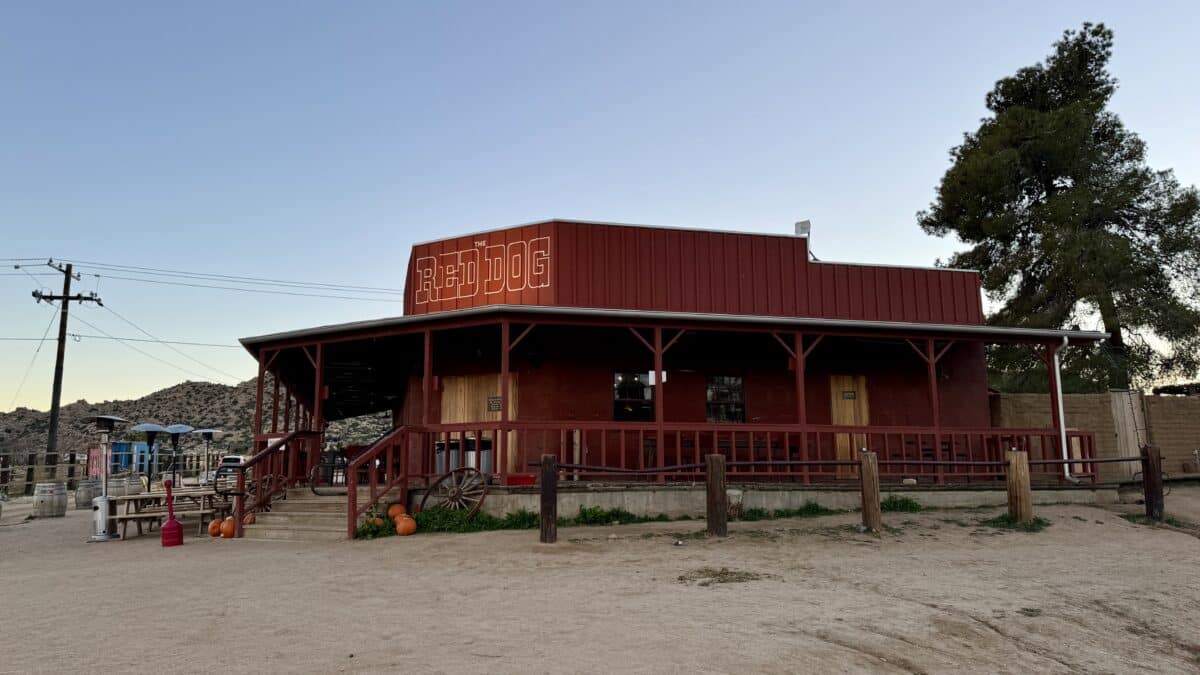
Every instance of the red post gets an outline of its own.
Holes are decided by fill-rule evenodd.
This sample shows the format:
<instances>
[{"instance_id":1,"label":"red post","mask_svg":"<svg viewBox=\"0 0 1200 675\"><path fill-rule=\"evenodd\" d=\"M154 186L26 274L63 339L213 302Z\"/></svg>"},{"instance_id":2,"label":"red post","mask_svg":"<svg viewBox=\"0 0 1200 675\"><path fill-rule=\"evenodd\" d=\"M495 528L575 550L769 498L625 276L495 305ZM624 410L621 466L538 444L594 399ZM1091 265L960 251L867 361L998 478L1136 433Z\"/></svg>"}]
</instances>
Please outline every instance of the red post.
<instances>
[{"instance_id":1,"label":"red post","mask_svg":"<svg viewBox=\"0 0 1200 675\"><path fill-rule=\"evenodd\" d=\"M292 430L292 396L291 392L285 389L285 393L284 420L283 418L284 425L283 430L285 434Z\"/></svg>"},{"instance_id":2,"label":"red post","mask_svg":"<svg viewBox=\"0 0 1200 675\"><path fill-rule=\"evenodd\" d=\"M277 433L278 421L280 387L280 381L277 373L273 373L273 392L272 407L271 412L272 416L270 425L272 434Z\"/></svg>"},{"instance_id":3,"label":"red post","mask_svg":"<svg viewBox=\"0 0 1200 675\"><path fill-rule=\"evenodd\" d=\"M663 366L663 352L662 331L661 327L656 326L653 333L655 382L655 417L657 425L656 434L656 457L657 467L661 468L666 465L665 458L664 400L665 386ZM665 482L665 475L660 473L658 477L658 482Z\"/></svg>"},{"instance_id":4,"label":"red post","mask_svg":"<svg viewBox=\"0 0 1200 675\"><path fill-rule=\"evenodd\" d=\"M795 363L794 371L795 381L796 413L796 422L800 429L800 459L806 459L807 449L806 381L806 355L803 342L803 333L795 332L793 336L793 348ZM802 465L803 482L808 483L808 465Z\"/></svg>"},{"instance_id":5,"label":"red post","mask_svg":"<svg viewBox=\"0 0 1200 675\"><path fill-rule=\"evenodd\" d=\"M926 344L925 357L927 365L927 374L932 417L932 423L934 430L934 456L937 461L943 461L941 428L940 419L940 406L938 390L936 366L936 356L934 350L934 338L926 338ZM938 484L944 484L944 465L939 463L936 467L937 480Z\"/></svg>"},{"instance_id":6,"label":"red post","mask_svg":"<svg viewBox=\"0 0 1200 675\"><path fill-rule=\"evenodd\" d=\"M313 444L319 450L322 443L325 423L324 412L324 401L326 397L326 388L324 378L325 352L323 343L317 343L316 348L315 383L313 413L313 425L311 430L318 433L317 440L311 444L306 441L308 452L306 477L316 465L317 452L313 452Z\"/></svg>"},{"instance_id":7,"label":"red post","mask_svg":"<svg viewBox=\"0 0 1200 675\"><path fill-rule=\"evenodd\" d=\"M353 539L357 524L357 469L350 464L346 467L347 499L347 539Z\"/></svg>"},{"instance_id":8,"label":"red post","mask_svg":"<svg viewBox=\"0 0 1200 675\"><path fill-rule=\"evenodd\" d=\"M314 425L313 430L319 432L323 431L324 421L324 400L325 396L324 373L325 352L323 344L318 343L316 346L316 357L314 385L313 410Z\"/></svg>"},{"instance_id":9,"label":"red post","mask_svg":"<svg viewBox=\"0 0 1200 675\"><path fill-rule=\"evenodd\" d=\"M512 450L508 445L509 402L510 398L510 368L511 326L509 320L505 319L501 321L501 331L500 396L501 400L500 423L498 445L500 449L496 459L497 468L502 475L507 473L509 461L508 455Z\"/></svg>"},{"instance_id":10,"label":"red post","mask_svg":"<svg viewBox=\"0 0 1200 675\"><path fill-rule=\"evenodd\" d=\"M427 329L423 332L423 363L422 386L422 426L430 424L430 417L429 413L431 397L432 377L432 334L431 330Z\"/></svg>"},{"instance_id":11,"label":"red post","mask_svg":"<svg viewBox=\"0 0 1200 675\"><path fill-rule=\"evenodd\" d=\"M256 385L256 405L254 417L254 433L256 438L262 434L263 397L264 393L265 361L265 352L260 352L258 356L258 373Z\"/></svg>"},{"instance_id":12,"label":"red post","mask_svg":"<svg viewBox=\"0 0 1200 675\"><path fill-rule=\"evenodd\" d=\"M239 470L236 485L236 490L234 512L235 519L234 530L234 537L238 538L242 537L243 523L245 504L244 494L246 489L245 482L245 474L244 470Z\"/></svg>"}]
</instances>

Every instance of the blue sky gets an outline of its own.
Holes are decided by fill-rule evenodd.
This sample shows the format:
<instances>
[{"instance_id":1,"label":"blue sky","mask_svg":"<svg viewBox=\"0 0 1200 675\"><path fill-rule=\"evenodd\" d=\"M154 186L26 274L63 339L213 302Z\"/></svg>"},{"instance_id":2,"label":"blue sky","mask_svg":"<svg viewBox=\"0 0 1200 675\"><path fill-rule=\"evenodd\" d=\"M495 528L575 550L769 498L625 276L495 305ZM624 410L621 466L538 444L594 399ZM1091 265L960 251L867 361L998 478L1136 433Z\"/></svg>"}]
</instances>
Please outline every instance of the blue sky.
<instances>
[{"instance_id":1,"label":"blue sky","mask_svg":"<svg viewBox=\"0 0 1200 675\"><path fill-rule=\"evenodd\" d=\"M790 231L794 220L813 220L813 250L824 259L926 265L954 250L954 242L929 238L914 223L948 164L948 151L985 113L983 97L995 80L1043 58L1062 31L1089 20L1107 22L1117 33L1112 69L1122 84L1112 106L1148 143L1151 166L1174 169L1185 184L1200 183L1200 91L1196 79L1200 6L1195 3L982 3L608 2L588 3L3 3L0 12L0 257L52 256L109 263L369 286L400 287L412 242L554 217L756 231ZM233 344L238 336L401 313L401 304L272 296L164 286L85 276L79 285L98 292L113 310L160 338ZM69 343L63 401L131 398L200 374L219 382L253 376L254 362L238 349L178 347L205 367L153 343L139 345L162 363L113 342L86 339ZM0 407L48 407L53 349L44 347L18 397L16 389L37 343L0 340ZM0 337L40 337L53 312L28 296L36 285L26 276L0 275ZM82 306L78 316L113 335L137 337L139 333L104 309Z\"/></svg>"}]
</instances>

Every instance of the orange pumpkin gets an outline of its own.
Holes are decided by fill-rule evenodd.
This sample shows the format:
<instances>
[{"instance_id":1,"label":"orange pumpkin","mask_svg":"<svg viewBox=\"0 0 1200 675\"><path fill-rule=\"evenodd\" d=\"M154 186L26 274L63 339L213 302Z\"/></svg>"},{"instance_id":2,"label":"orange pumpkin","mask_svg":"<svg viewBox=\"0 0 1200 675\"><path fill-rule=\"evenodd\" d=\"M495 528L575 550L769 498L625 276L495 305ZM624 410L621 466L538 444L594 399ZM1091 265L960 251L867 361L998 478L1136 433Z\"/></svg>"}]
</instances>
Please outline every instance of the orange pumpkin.
<instances>
[{"instance_id":1,"label":"orange pumpkin","mask_svg":"<svg viewBox=\"0 0 1200 675\"><path fill-rule=\"evenodd\" d=\"M220 536L221 530L222 521L218 519L213 519L208 525L207 531L210 537L216 537Z\"/></svg>"},{"instance_id":2,"label":"orange pumpkin","mask_svg":"<svg viewBox=\"0 0 1200 675\"><path fill-rule=\"evenodd\" d=\"M387 510L387 517L394 520L397 516L408 513L406 507L401 503L392 503Z\"/></svg>"},{"instance_id":3,"label":"orange pumpkin","mask_svg":"<svg viewBox=\"0 0 1200 675\"><path fill-rule=\"evenodd\" d=\"M235 528L236 524L233 518L231 516L221 523L219 530L222 538L233 538L235 533Z\"/></svg>"},{"instance_id":4,"label":"orange pumpkin","mask_svg":"<svg viewBox=\"0 0 1200 675\"><path fill-rule=\"evenodd\" d=\"M246 514L243 518L243 525L250 525L254 524L256 520L256 516L255 512L251 512Z\"/></svg>"},{"instance_id":5,"label":"orange pumpkin","mask_svg":"<svg viewBox=\"0 0 1200 675\"><path fill-rule=\"evenodd\" d=\"M417 525L416 520L406 515L400 515L395 520L396 534L402 536L408 536L415 533L417 529Z\"/></svg>"},{"instance_id":6,"label":"orange pumpkin","mask_svg":"<svg viewBox=\"0 0 1200 675\"><path fill-rule=\"evenodd\" d=\"M381 526L385 523L383 519L379 517L376 517L372 519L372 521L373 525L377 526Z\"/></svg>"}]
</instances>

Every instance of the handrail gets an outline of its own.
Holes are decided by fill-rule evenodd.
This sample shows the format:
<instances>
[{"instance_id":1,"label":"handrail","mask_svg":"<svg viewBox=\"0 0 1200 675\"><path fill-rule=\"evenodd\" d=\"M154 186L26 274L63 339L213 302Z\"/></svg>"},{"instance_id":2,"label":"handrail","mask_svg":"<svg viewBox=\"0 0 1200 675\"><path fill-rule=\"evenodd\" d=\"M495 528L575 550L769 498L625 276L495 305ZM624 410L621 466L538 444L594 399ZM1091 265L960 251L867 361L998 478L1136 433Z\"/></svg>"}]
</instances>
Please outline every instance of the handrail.
<instances>
[{"instance_id":1,"label":"handrail","mask_svg":"<svg viewBox=\"0 0 1200 675\"><path fill-rule=\"evenodd\" d=\"M419 429L402 425L390 430L361 452L346 465L347 501L347 536L352 539L359 517L376 504L380 498L398 485L401 485L402 497L406 498L408 474L408 433ZM371 461L367 473L370 492L366 504L359 508L358 503L358 471ZM382 492L378 489L379 472L373 464L384 453L383 467L385 479ZM398 439L402 441L398 458L395 451Z\"/></svg>"},{"instance_id":2,"label":"handrail","mask_svg":"<svg viewBox=\"0 0 1200 675\"><path fill-rule=\"evenodd\" d=\"M285 435L231 469L237 471L236 491L231 493L235 498L235 537L241 537L245 517L247 513L269 506L275 494L288 488L288 477L284 476L284 481L274 481L281 474L273 473L268 474L281 450L293 449L289 471L295 473L297 459L293 442L302 439L321 438L320 432L308 430L297 430ZM255 481L257 488L254 503L247 508L246 499L246 471L265 462L268 462L266 470L256 471ZM283 464L282 458L277 468L282 470Z\"/></svg>"},{"instance_id":3,"label":"handrail","mask_svg":"<svg viewBox=\"0 0 1200 675\"><path fill-rule=\"evenodd\" d=\"M378 442L394 432L394 428L388 430L365 446L358 446L353 455L335 453L321 453L322 461L312 466L308 476L310 488L314 495L321 496L329 496L331 493L323 493L319 491L317 475L324 469L329 469L334 472L340 467L343 475L343 480L347 480L346 476L350 465L364 453L368 451ZM324 458L331 455L334 459L330 462ZM341 492L333 493L340 496ZM335 489L338 486L329 486Z\"/></svg>"}]
</instances>

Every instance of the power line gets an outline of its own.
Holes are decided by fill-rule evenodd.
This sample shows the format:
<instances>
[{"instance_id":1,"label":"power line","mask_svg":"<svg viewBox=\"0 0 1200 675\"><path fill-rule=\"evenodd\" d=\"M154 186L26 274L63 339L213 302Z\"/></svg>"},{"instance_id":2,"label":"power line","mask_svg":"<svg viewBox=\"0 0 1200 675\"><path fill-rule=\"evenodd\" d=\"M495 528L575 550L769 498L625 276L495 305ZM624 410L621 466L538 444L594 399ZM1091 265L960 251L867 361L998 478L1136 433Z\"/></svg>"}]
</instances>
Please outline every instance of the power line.
<instances>
[{"instance_id":1,"label":"power line","mask_svg":"<svg viewBox=\"0 0 1200 675\"><path fill-rule=\"evenodd\" d=\"M230 378L235 382L240 381L238 377L220 369L205 363L185 353L155 336L123 316L115 310L107 306L102 306L119 319L158 343L201 366Z\"/></svg>"},{"instance_id":2,"label":"power line","mask_svg":"<svg viewBox=\"0 0 1200 675\"><path fill-rule=\"evenodd\" d=\"M75 333L70 332L66 335L70 337L80 339L94 339L109 340L116 339L133 342L142 342L149 343L160 342L164 344L171 344L187 346L241 349L241 345L175 340L155 340L126 337L115 338L106 336ZM38 341L40 338L14 337L0 337L0 341Z\"/></svg>"},{"instance_id":3,"label":"power line","mask_svg":"<svg viewBox=\"0 0 1200 675\"><path fill-rule=\"evenodd\" d=\"M45 342L49 332L53 324L56 312L52 312L48 323L42 337L38 340L38 344L14 394L13 398L9 406L10 409L14 408L16 401L20 394L35 363L38 355ZM54 303L50 303L52 307Z\"/></svg>"},{"instance_id":4,"label":"power line","mask_svg":"<svg viewBox=\"0 0 1200 675\"><path fill-rule=\"evenodd\" d=\"M135 351L147 357L188 374L199 378L202 380L212 380L210 376L204 375L190 370L161 358L143 350L119 337L110 334L84 319L76 314L76 319L93 329Z\"/></svg>"},{"instance_id":5,"label":"power line","mask_svg":"<svg viewBox=\"0 0 1200 675\"><path fill-rule=\"evenodd\" d=\"M139 273L154 276L165 276L203 280L213 280L258 285L267 285L345 291L350 291L392 294L403 294L405 290L396 288L365 286L306 281L296 281L248 276L200 272L192 272L159 268L134 266L97 262L70 260L73 264L89 268L115 270L130 273Z\"/></svg>"},{"instance_id":6,"label":"power line","mask_svg":"<svg viewBox=\"0 0 1200 675\"><path fill-rule=\"evenodd\" d=\"M396 303L403 302L403 298L389 298L385 297L375 298L337 295L305 293L262 289L187 283L181 282L109 275L100 275L105 278L137 282L198 288L206 288L264 294L336 299Z\"/></svg>"},{"instance_id":7,"label":"power line","mask_svg":"<svg viewBox=\"0 0 1200 675\"><path fill-rule=\"evenodd\" d=\"M404 289L312 282L305 282L245 276L168 270L163 268L155 268L71 260L71 264L91 269L110 270L138 276L89 272L85 274L97 278L97 285L102 277L125 281L196 288L203 288L263 294L332 299L394 303L403 301ZM374 294L384 297L363 297L359 295L345 295L340 292ZM310 293L284 289L303 289L321 291L330 291L333 293ZM20 265L13 266L37 282L33 276ZM204 281L218 283L193 283L171 279L185 279L193 282ZM238 286L222 285L220 282L242 284ZM266 288L254 288L245 286L262 286ZM146 276L167 278L153 279Z\"/></svg>"}]
</instances>

